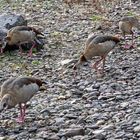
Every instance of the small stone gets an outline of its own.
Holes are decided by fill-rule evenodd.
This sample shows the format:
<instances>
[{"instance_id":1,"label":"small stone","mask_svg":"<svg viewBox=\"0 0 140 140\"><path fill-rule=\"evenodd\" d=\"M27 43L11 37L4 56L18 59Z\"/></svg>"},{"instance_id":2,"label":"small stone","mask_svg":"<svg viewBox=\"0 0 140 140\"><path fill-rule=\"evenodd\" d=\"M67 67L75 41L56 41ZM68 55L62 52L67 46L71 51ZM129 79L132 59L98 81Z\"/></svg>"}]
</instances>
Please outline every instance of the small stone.
<instances>
[{"instance_id":1,"label":"small stone","mask_svg":"<svg viewBox=\"0 0 140 140\"><path fill-rule=\"evenodd\" d=\"M0 140L6 140L8 138L6 137L1 137L0 135Z\"/></svg>"},{"instance_id":2,"label":"small stone","mask_svg":"<svg viewBox=\"0 0 140 140\"><path fill-rule=\"evenodd\" d=\"M97 130L92 133L94 133L94 137L99 140L105 140L105 135L103 134L104 130Z\"/></svg>"},{"instance_id":3,"label":"small stone","mask_svg":"<svg viewBox=\"0 0 140 140\"><path fill-rule=\"evenodd\" d=\"M62 66L67 65L73 62L75 60L71 59L64 59L66 60L62 60L60 63Z\"/></svg>"},{"instance_id":4,"label":"small stone","mask_svg":"<svg viewBox=\"0 0 140 140\"><path fill-rule=\"evenodd\" d=\"M75 116L71 114L68 114L64 116L69 119L77 119L78 117L79 116Z\"/></svg>"},{"instance_id":5,"label":"small stone","mask_svg":"<svg viewBox=\"0 0 140 140\"><path fill-rule=\"evenodd\" d=\"M97 25L96 30L102 30L102 26L101 25Z\"/></svg>"},{"instance_id":6,"label":"small stone","mask_svg":"<svg viewBox=\"0 0 140 140\"><path fill-rule=\"evenodd\" d=\"M135 113L138 114L140 113L140 108L136 108L136 109Z\"/></svg>"},{"instance_id":7,"label":"small stone","mask_svg":"<svg viewBox=\"0 0 140 140\"><path fill-rule=\"evenodd\" d=\"M86 128L94 129L98 129L99 127L97 124L95 125L87 125Z\"/></svg>"},{"instance_id":8,"label":"small stone","mask_svg":"<svg viewBox=\"0 0 140 140\"><path fill-rule=\"evenodd\" d=\"M120 104L121 106L121 107L125 108L130 104L128 102L124 102Z\"/></svg>"},{"instance_id":9,"label":"small stone","mask_svg":"<svg viewBox=\"0 0 140 140\"><path fill-rule=\"evenodd\" d=\"M108 125L103 127L103 130L112 130L116 127L112 124L110 124Z\"/></svg>"},{"instance_id":10,"label":"small stone","mask_svg":"<svg viewBox=\"0 0 140 140\"><path fill-rule=\"evenodd\" d=\"M30 128L29 128L28 132L31 133L35 133L37 131L37 127L32 127Z\"/></svg>"},{"instance_id":11,"label":"small stone","mask_svg":"<svg viewBox=\"0 0 140 140\"><path fill-rule=\"evenodd\" d=\"M65 118L56 118L55 121L56 121L56 125L60 125L64 123Z\"/></svg>"},{"instance_id":12,"label":"small stone","mask_svg":"<svg viewBox=\"0 0 140 140\"><path fill-rule=\"evenodd\" d=\"M97 121L96 125L99 125L97 126L102 125L105 123L105 120L100 120L98 121Z\"/></svg>"},{"instance_id":13,"label":"small stone","mask_svg":"<svg viewBox=\"0 0 140 140\"><path fill-rule=\"evenodd\" d=\"M49 140L60 140L60 137L56 135L54 135L50 137Z\"/></svg>"},{"instance_id":14,"label":"small stone","mask_svg":"<svg viewBox=\"0 0 140 140\"><path fill-rule=\"evenodd\" d=\"M100 134L104 132L104 130L97 130L93 131L93 134Z\"/></svg>"},{"instance_id":15,"label":"small stone","mask_svg":"<svg viewBox=\"0 0 140 140\"><path fill-rule=\"evenodd\" d=\"M139 125L135 127L134 128L134 132L139 133L140 133L140 125Z\"/></svg>"},{"instance_id":16,"label":"small stone","mask_svg":"<svg viewBox=\"0 0 140 140\"><path fill-rule=\"evenodd\" d=\"M46 108L40 111L41 114L46 114L44 115L48 114L46 115L51 115L51 112L47 109Z\"/></svg>"},{"instance_id":17,"label":"small stone","mask_svg":"<svg viewBox=\"0 0 140 140\"><path fill-rule=\"evenodd\" d=\"M60 134L62 136L71 137L79 135L84 135L85 134L85 130L82 128L73 128L75 129L70 129L65 132L66 133Z\"/></svg>"}]
</instances>

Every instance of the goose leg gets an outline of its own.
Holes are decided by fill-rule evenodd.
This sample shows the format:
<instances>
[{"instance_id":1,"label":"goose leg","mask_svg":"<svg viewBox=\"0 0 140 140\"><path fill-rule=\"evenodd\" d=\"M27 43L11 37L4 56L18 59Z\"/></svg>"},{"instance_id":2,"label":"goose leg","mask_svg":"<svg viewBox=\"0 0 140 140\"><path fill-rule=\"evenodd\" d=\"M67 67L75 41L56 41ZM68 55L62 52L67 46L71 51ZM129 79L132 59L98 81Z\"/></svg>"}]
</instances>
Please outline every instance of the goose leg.
<instances>
[{"instance_id":1,"label":"goose leg","mask_svg":"<svg viewBox=\"0 0 140 140\"><path fill-rule=\"evenodd\" d=\"M129 49L134 48L134 35L133 31L131 31L132 39L132 44L130 45L127 44L125 35L124 33L125 46L124 48Z\"/></svg>"},{"instance_id":2,"label":"goose leg","mask_svg":"<svg viewBox=\"0 0 140 140\"><path fill-rule=\"evenodd\" d=\"M76 63L73 67L73 76L75 80L77 74L76 69L77 71Z\"/></svg>"},{"instance_id":3,"label":"goose leg","mask_svg":"<svg viewBox=\"0 0 140 140\"><path fill-rule=\"evenodd\" d=\"M23 110L23 117L22 115L23 120L25 120L25 116L26 114L25 113L26 109L26 105L24 103Z\"/></svg>"},{"instance_id":4,"label":"goose leg","mask_svg":"<svg viewBox=\"0 0 140 140\"><path fill-rule=\"evenodd\" d=\"M2 55L3 51L3 48L1 47L0 52Z\"/></svg>"},{"instance_id":5,"label":"goose leg","mask_svg":"<svg viewBox=\"0 0 140 140\"><path fill-rule=\"evenodd\" d=\"M22 104L19 104L20 112L20 114L18 118L17 117L17 122L20 123L22 123L22 119L23 113L22 108Z\"/></svg>"},{"instance_id":6,"label":"goose leg","mask_svg":"<svg viewBox=\"0 0 140 140\"><path fill-rule=\"evenodd\" d=\"M127 43L125 34L124 34L125 46L124 47L125 49L129 49L130 47Z\"/></svg>"},{"instance_id":7,"label":"goose leg","mask_svg":"<svg viewBox=\"0 0 140 140\"><path fill-rule=\"evenodd\" d=\"M29 54L28 54L31 58L32 54L32 51L36 44L35 43L34 41L33 44L30 50L29 49Z\"/></svg>"},{"instance_id":8,"label":"goose leg","mask_svg":"<svg viewBox=\"0 0 140 140\"><path fill-rule=\"evenodd\" d=\"M73 70L73 78L75 79L77 75L77 71L75 70Z\"/></svg>"},{"instance_id":9,"label":"goose leg","mask_svg":"<svg viewBox=\"0 0 140 140\"><path fill-rule=\"evenodd\" d=\"M104 71L105 62L106 58L105 60L106 56L103 56L103 63L102 74Z\"/></svg>"},{"instance_id":10,"label":"goose leg","mask_svg":"<svg viewBox=\"0 0 140 140\"><path fill-rule=\"evenodd\" d=\"M132 41L131 48L134 48L134 33L132 31L131 35L132 33Z\"/></svg>"},{"instance_id":11,"label":"goose leg","mask_svg":"<svg viewBox=\"0 0 140 140\"><path fill-rule=\"evenodd\" d=\"M21 45L19 45L20 54L22 55L23 52L22 49Z\"/></svg>"},{"instance_id":12,"label":"goose leg","mask_svg":"<svg viewBox=\"0 0 140 140\"><path fill-rule=\"evenodd\" d=\"M93 64L93 68L97 71L98 71L98 67L99 63L103 60L103 57L100 58L102 59L100 59Z\"/></svg>"},{"instance_id":13,"label":"goose leg","mask_svg":"<svg viewBox=\"0 0 140 140\"><path fill-rule=\"evenodd\" d=\"M20 110L20 114L18 118L17 119L18 124L19 123L23 123L25 119L25 115L26 105L22 106L22 104L19 104Z\"/></svg>"}]
</instances>

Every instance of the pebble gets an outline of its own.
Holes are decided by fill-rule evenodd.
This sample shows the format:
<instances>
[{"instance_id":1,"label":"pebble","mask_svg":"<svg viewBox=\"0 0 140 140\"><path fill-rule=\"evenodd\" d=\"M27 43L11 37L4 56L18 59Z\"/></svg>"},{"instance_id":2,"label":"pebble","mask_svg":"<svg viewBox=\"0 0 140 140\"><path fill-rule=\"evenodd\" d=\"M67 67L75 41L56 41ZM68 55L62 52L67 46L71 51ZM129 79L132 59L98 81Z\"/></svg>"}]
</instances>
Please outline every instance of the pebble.
<instances>
[{"instance_id":1,"label":"pebble","mask_svg":"<svg viewBox=\"0 0 140 140\"><path fill-rule=\"evenodd\" d=\"M60 140L60 137L56 135L52 135L54 136L49 137L49 140Z\"/></svg>"},{"instance_id":2,"label":"pebble","mask_svg":"<svg viewBox=\"0 0 140 140\"><path fill-rule=\"evenodd\" d=\"M85 130L82 128L73 128L75 129L70 129L63 133L64 134L59 134L62 136L71 137L79 135L84 135L85 134Z\"/></svg>"},{"instance_id":3,"label":"pebble","mask_svg":"<svg viewBox=\"0 0 140 140\"><path fill-rule=\"evenodd\" d=\"M27 106L27 118L24 124L19 124L15 122L18 112L19 114L18 106L12 109L8 109L0 113L0 139L30 140L42 140L46 139L59 140L127 140L138 140L140 137L140 114L140 107L139 103L140 95L140 72L139 53L137 49L124 50L121 45L115 48L108 56L106 60L104 75L99 77L95 70L91 69L89 66L89 62L77 69L77 76L74 77L73 66L77 61L84 47L86 39L90 33L94 31L95 34L100 34L104 33L112 35L119 32L118 23L122 15L134 14L139 15L140 11L140 8L134 8L139 4L130 5L128 0L121 1L121 6L116 4L112 10L109 6L107 16L111 25L112 26L107 27L106 20L100 21L102 26L101 30L95 31L95 22L92 21L92 12L95 9L91 6L86 7L81 4L68 7L59 0L44 1L43 3L36 4L36 1L31 0L19 2L18 6L13 6L15 14L18 7L18 14L22 13L26 18L29 24L44 29L47 34L45 49L39 51L34 53L32 58L27 58L24 54L21 58L17 52L12 52L10 56L4 53L4 54L0 56L0 84L2 84L7 78L22 75L32 75L40 77L46 81L42 90L29 102L31 106ZM12 12L8 6L3 6L3 12ZM19 69L20 67L25 60L27 64L26 68ZM138 47L140 43L139 39L135 37L135 41ZM35 60L41 62L36 65L31 62ZM127 42L131 44L131 35L130 35ZM124 44L124 40L122 40L120 44ZM97 59L93 58L93 64ZM14 4L16 5L16 0Z\"/></svg>"},{"instance_id":4,"label":"pebble","mask_svg":"<svg viewBox=\"0 0 140 140\"><path fill-rule=\"evenodd\" d=\"M105 126L101 129L106 130L112 130L116 127L112 124L110 124Z\"/></svg>"},{"instance_id":5,"label":"pebble","mask_svg":"<svg viewBox=\"0 0 140 140\"><path fill-rule=\"evenodd\" d=\"M139 125L135 127L134 128L134 132L139 133L140 133L140 125Z\"/></svg>"},{"instance_id":6,"label":"pebble","mask_svg":"<svg viewBox=\"0 0 140 140\"><path fill-rule=\"evenodd\" d=\"M98 125L99 126L104 124L105 122L105 120L101 120L97 121L96 125Z\"/></svg>"},{"instance_id":7,"label":"pebble","mask_svg":"<svg viewBox=\"0 0 140 140\"><path fill-rule=\"evenodd\" d=\"M8 138L4 137L1 137L0 135L0 140L6 140Z\"/></svg>"}]
</instances>

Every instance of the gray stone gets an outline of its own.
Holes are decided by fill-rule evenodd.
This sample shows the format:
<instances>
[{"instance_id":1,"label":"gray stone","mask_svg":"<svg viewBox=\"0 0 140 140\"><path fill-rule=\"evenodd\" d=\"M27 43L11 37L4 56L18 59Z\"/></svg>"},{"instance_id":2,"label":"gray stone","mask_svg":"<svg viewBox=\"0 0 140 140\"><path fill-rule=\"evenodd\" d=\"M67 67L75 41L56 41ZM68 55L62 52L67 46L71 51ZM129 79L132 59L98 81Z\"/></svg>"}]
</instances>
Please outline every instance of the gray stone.
<instances>
[{"instance_id":1,"label":"gray stone","mask_svg":"<svg viewBox=\"0 0 140 140\"><path fill-rule=\"evenodd\" d=\"M58 135L62 136L71 137L79 135L84 135L85 134L85 130L82 128L72 128L74 129L70 129L65 132L61 134Z\"/></svg>"},{"instance_id":2,"label":"gray stone","mask_svg":"<svg viewBox=\"0 0 140 140\"><path fill-rule=\"evenodd\" d=\"M54 135L48 138L50 140L60 140L60 137L56 135Z\"/></svg>"},{"instance_id":3,"label":"gray stone","mask_svg":"<svg viewBox=\"0 0 140 140\"><path fill-rule=\"evenodd\" d=\"M13 14L2 14L1 16L0 14L0 19L1 23L0 21L0 27L4 27L2 28L6 27L4 28L9 29L13 27L18 26L27 25L27 21L22 17L24 16Z\"/></svg>"},{"instance_id":4,"label":"gray stone","mask_svg":"<svg viewBox=\"0 0 140 140\"><path fill-rule=\"evenodd\" d=\"M134 128L134 132L139 133L140 133L140 125L139 125L135 127Z\"/></svg>"},{"instance_id":5,"label":"gray stone","mask_svg":"<svg viewBox=\"0 0 140 140\"><path fill-rule=\"evenodd\" d=\"M106 138L104 134L103 135L104 130L97 130L93 132L95 138L99 140L105 140Z\"/></svg>"}]
</instances>

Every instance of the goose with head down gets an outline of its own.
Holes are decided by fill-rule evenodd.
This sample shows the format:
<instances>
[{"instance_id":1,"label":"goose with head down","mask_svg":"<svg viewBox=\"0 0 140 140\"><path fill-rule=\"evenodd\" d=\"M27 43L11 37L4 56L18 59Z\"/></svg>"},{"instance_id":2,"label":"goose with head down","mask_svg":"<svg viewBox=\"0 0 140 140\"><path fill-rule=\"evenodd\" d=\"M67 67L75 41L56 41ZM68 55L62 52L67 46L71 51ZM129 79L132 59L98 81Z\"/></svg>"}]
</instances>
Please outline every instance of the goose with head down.
<instances>
[{"instance_id":1,"label":"goose with head down","mask_svg":"<svg viewBox=\"0 0 140 140\"><path fill-rule=\"evenodd\" d=\"M76 70L80 65L96 56L100 56L101 58L96 62L95 63L93 66L94 69L98 71L99 70L98 67L101 61L103 61L103 65L102 72L104 71L105 61L106 57L111 50L120 42L120 39L116 37L107 35L92 35L90 36L89 36L86 42L85 48L83 53L82 53L78 62L74 65L73 69Z\"/></svg>"},{"instance_id":2,"label":"goose with head down","mask_svg":"<svg viewBox=\"0 0 140 140\"><path fill-rule=\"evenodd\" d=\"M127 17L123 17L120 21L119 24L119 28L124 38L125 42L125 48L129 48L127 49L134 47L134 32L132 30L133 27L135 27L139 29L140 29L140 24L137 18L133 16L125 16ZM126 36L127 34L131 34L132 38L132 42L131 45L128 45L126 40Z\"/></svg>"},{"instance_id":3,"label":"goose with head down","mask_svg":"<svg viewBox=\"0 0 140 140\"><path fill-rule=\"evenodd\" d=\"M21 45L27 43L32 43L32 46L30 50L29 51L29 56L32 56L32 51L36 44L36 42L40 42L37 37L40 35L40 36L44 37L45 35L39 31L32 27L26 26L18 26L11 28L8 32L6 37L5 38L5 42L3 47L2 48L3 50L5 46L6 48L6 44L11 45L18 45L21 53L22 53L22 50ZM2 50L1 51L2 53Z\"/></svg>"},{"instance_id":4,"label":"goose with head down","mask_svg":"<svg viewBox=\"0 0 140 140\"><path fill-rule=\"evenodd\" d=\"M36 78L32 77L20 77L16 78L11 78L4 82L1 87L0 98L1 96L0 103L0 112L4 110L9 109L14 107L18 104L19 104L20 110L20 115L17 121L23 123L25 119L25 117L26 103L40 90L40 86L42 86L42 81Z\"/></svg>"}]
</instances>

